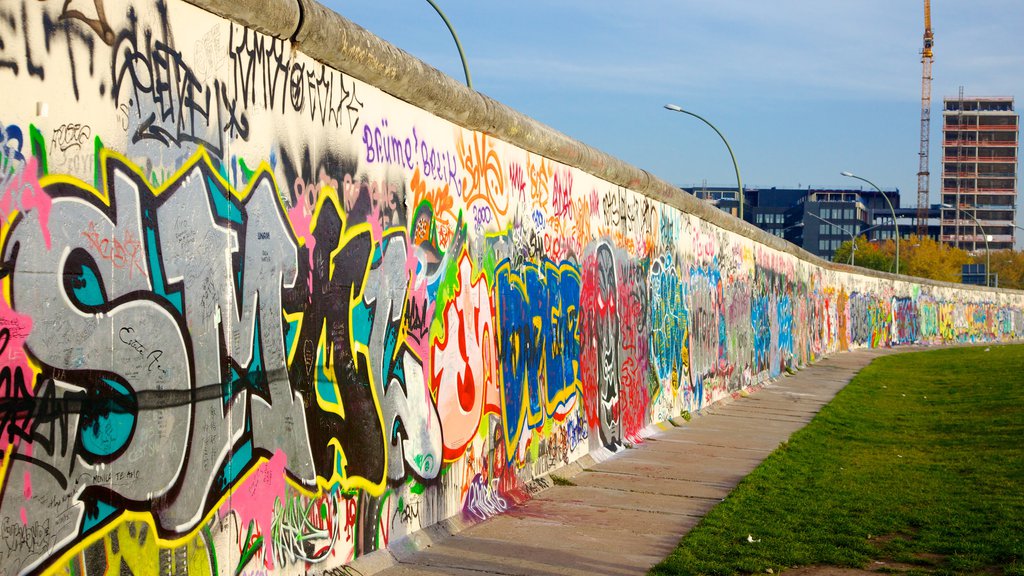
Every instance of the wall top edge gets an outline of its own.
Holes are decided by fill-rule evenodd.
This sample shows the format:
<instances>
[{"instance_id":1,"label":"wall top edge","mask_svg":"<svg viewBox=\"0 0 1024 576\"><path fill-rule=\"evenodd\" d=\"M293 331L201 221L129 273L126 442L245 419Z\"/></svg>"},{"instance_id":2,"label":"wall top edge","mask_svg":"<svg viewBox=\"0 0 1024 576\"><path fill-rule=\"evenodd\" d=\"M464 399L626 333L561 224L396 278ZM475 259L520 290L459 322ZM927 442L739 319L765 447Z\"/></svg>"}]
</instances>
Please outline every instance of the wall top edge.
<instances>
[{"instance_id":1,"label":"wall top edge","mask_svg":"<svg viewBox=\"0 0 1024 576\"><path fill-rule=\"evenodd\" d=\"M395 97L469 130L482 132L560 163L583 170L595 176L691 214L721 228L827 269L896 281L1024 295L1018 290L978 287L897 275L830 262L705 203L652 174L564 134L468 87L313 0L185 0L207 11L274 37L288 40L308 56L378 88Z\"/></svg>"}]
</instances>

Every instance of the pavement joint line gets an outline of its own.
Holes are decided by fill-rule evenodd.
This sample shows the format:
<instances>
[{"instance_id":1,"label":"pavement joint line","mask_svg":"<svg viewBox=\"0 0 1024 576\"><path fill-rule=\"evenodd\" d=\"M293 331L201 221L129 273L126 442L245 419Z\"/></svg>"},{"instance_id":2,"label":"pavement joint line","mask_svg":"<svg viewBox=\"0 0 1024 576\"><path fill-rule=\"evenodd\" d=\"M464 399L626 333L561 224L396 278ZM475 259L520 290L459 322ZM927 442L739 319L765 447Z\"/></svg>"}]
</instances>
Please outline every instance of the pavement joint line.
<instances>
[{"instance_id":1,"label":"pavement joint line","mask_svg":"<svg viewBox=\"0 0 1024 576\"><path fill-rule=\"evenodd\" d=\"M664 510L658 511L640 508L620 506L616 506L607 504L597 505L575 500L571 501L561 501L547 500L549 502L600 511L604 511L610 509L628 512L634 512L645 515L665 515L702 518L708 512L681 512L669 510ZM509 510L521 510L522 513L520 517L545 519L549 517L538 514L532 514L521 507L517 507ZM656 531L655 534L661 534L663 531Z\"/></svg>"},{"instance_id":2,"label":"pavement joint line","mask_svg":"<svg viewBox=\"0 0 1024 576\"><path fill-rule=\"evenodd\" d=\"M672 451L674 450L667 450L661 453L673 456L684 457L689 454L700 457L706 461L732 461L734 460L744 462L759 462L763 461L763 451L758 452L747 457L727 456L722 456L710 454L699 454L684 450Z\"/></svg>"},{"instance_id":3,"label":"pavement joint line","mask_svg":"<svg viewBox=\"0 0 1024 576\"><path fill-rule=\"evenodd\" d=\"M495 571L463 566L457 566L456 569L467 572L472 572L482 574L491 574L499 576L518 576L522 573L514 571L503 571L499 572ZM400 566L412 567L417 566L424 567L448 569L454 568L451 564L439 564L427 562L407 562L401 561L397 564Z\"/></svg>"},{"instance_id":4,"label":"pavement joint line","mask_svg":"<svg viewBox=\"0 0 1024 576\"><path fill-rule=\"evenodd\" d=\"M671 494L663 492L659 492L648 490L626 489L621 490L608 487L601 487L600 489L604 490L624 492L632 494L654 496L678 499L682 501L698 501L714 503L721 502L724 497L705 496L687 495ZM677 480L681 482L693 482L688 480ZM706 483L701 485L707 486ZM619 509L618 506L613 508Z\"/></svg>"},{"instance_id":5,"label":"pavement joint line","mask_svg":"<svg viewBox=\"0 0 1024 576\"><path fill-rule=\"evenodd\" d=\"M604 490L620 492L626 492L636 494L643 494L676 498L683 500L698 500L719 501L722 499L713 497L681 494L670 494L662 492L656 492L648 490L641 490L626 488L604 487L578 485L577 488L590 488L598 490ZM682 482L694 482L687 480L679 480ZM542 499L537 500L551 500L546 498Z\"/></svg>"},{"instance_id":6,"label":"pavement joint line","mask_svg":"<svg viewBox=\"0 0 1024 576\"><path fill-rule=\"evenodd\" d=\"M724 448L728 449L737 448L739 447L722 444L715 444L707 442L690 442L693 444L704 446L719 448ZM763 449L769 452L774 451L782 441L779 441L779 443L773 444L771 448L765 447ZM748 448L752 450L756 450L758 448Z\"/></svg>"},{"instance_id":7,"label":"pavement joint line","mask_svg":"<svg viewBox=\"0 0 1024 576\"><path fill-rule=\"evenodd\" d=\"M715 445L699 440L691 438L685 438L678 435L680 434L674 434L672 438L659 437L658 440L666 443L691 445L696 444L718 448L727 448L735 450L757 452L761 452L762 450L756 447L744 446L731 446ZM686 432L684 430L679 433Z\"/></svg>"},{"instance_id":8,"label":"pavement joint line","mask_svg":"<svg viewBox=\"0 0 1024 576\"><path fill-rule=\"evenodd\" d=\"M715 482L691 479L689 478L670 478L662 476L654 477L644 474L635 474L627 472L605 471L598 471L584 470L588 472L603 474L616 474L626 476L647 478L685 482L690 482L706 486L726 488L734 488L734 484L723 482Z\"/></svg>"}]
</instances>

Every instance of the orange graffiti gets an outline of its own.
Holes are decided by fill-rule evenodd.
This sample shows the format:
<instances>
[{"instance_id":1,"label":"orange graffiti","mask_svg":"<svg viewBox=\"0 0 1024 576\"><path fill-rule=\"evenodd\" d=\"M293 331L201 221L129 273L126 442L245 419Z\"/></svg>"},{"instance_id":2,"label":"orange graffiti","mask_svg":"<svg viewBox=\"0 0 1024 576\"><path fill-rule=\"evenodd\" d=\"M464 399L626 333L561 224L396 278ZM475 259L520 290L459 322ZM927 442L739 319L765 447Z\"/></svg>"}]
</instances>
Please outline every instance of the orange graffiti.
<instances>
[{"instance_id":1,"label":"orange graffiti","mask_svg":"<svg viewBox=\"0 0 1024 576\"><path fill-rule=\"evenodd\" d=\"M457 141L457 147L462 169L469 177L463 177L462 184L465 203L468 205L478 200L486 203L497 216L506 216L509 208L509 200L505 192L505 181L500 159L493 142L485 134L473 133L473 141L467 144L460 130Z\"/></svg>"}]
</instances>

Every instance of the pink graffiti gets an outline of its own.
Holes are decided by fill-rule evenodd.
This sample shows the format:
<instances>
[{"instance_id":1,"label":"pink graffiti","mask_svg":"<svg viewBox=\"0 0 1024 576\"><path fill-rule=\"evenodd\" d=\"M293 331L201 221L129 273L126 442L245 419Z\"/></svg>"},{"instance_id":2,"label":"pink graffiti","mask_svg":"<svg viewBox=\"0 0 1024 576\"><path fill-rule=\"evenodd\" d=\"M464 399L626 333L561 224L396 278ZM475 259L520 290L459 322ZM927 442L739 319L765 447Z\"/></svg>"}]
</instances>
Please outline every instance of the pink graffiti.
<instances>
[{"instance_id":1,"label":"pink graffiti","mask_svg":"<svg viewBox=\"0 0 1024 576\"><path fill-rule=\"evenodd\" d=\"M38 160L33 157L28 160L24 169L12 177L0 197L0 215L6 219L15 211L26 212L33 209L37 212L40 226L47 249L51 246L51 239L48 227L52 201L49 195L43 191L36 176L38 168Z\"/></svg>"},{"instance_id":2,"label":"pink graffiti","mask_svg":"<svg viewBox=\"0 0 1024 576\"><path fill-rule=\"evenodd\" d=\"M526 197L525 193L526 185L523 168L517 163L512 162L509 166L509 178L512 188L520 193L520 200L525 201Z\"/></svg>"},{"instance_id":3,"label":"pink graffiti","mask_svg":"<svg viewBox=\"0 0 1024 576\"><path fill-rule=\"evenodd\" d=\"M325 186L338 192L338 181L330 177L322 167L319 174L319 181L307 183L301 176L296 179L293 185L293 191L296 203L288 210L288 217L298 238L302 239L303 243L307 248L310 268L311 271L313 267L313 253L316 242L312 232L312 219L321 194ZM346 182L350 182L350 177L346 176ZM307 281L311 284L311 277Z\"/></svg>"},{"instance_id":4,"label":"pink graffiti","mask_svg":"<svg viewBox=\"0 0 1024 576\"><path fill-rule=\"evenodd\" d=\"M225 516L230 512L234 512L238 517L243 534L251 522L256 522L254 527L268 534L272 526L275 501L279 499L283 501L286 495L285 469L288 458L283 451L277 450L273 456L256 468L239 484L221 509L221 517ZM265 538L263 551L268 568L273 568L272 538Z\"/></svg>"},{"instance_id":5,"label":"pink graffiti","mask_svg":"<svg viewBox=\"0 0 1024 576\"><path fill-rule=\"evenodd\" d=\"M407 247L406 262L406 274L410 279L407 295L406 313L404 317L406 336L406 341L417 357L425 361L424 372L429 375L430 348L430 325L434 315L435 301L428 296L427 287L428 281L425 273L416 271L421 267L421 262L418 256L419 250L414 244L410 243Z\"/></svg>"},{"instance_id":6,"label":"pink graffiti","mask_svg":"<svg viewBox=\"0 0 1024 576\"><path fill-rule=\"evenodd\" d=\"M623 351L625 355L621 370L621 394L619 413L625 438L634 444L640 441L640 434L644 426L650 398L646 384L646 375L649 369L649 341L644 327L646 319L644 284L627 270L622 270L619 277L624 279L619 286L619 297L622 303L619 309Z\"/></svg>"},{"instance_id":7,"label":"pink graffiti","mask_svg":"<svg viewBox=\"0 0 1024 576\"><path fill-rule=\"evenodd\" d=\"M718 252L718 243L716 237L711 233L703 229L703 225L696 225L692 232L692 239L695 257L696 261L709 261L714 259Z\"/></svg>"},{"instance_id":8,"label":"pink graffiti","mask_svg":"<svg viewBox=\"0 0 1024 576\"><path fill-rule=\"evenodd\" d=\"M8 400L31 398L32 393L34 373L29 364L24 351L24 344L33 327L31 317L13 311L5 298L0 297L0 396ZM0 452L12 444L17 444L14 440L27 434L30 426L29 410L8 410L0 419Z\"/></svg>"},{"instance_id":9,"label":"pink graffiti","mask_svg":"<svg viewBox=\"0 0 1024 576\"><path fill-rule=\"evenodd\" d=\"M557 172L554 177L554 188L553 197L555 216L560 217L568 216L572 217L572 207L571 195L573 178L571 171L567 170L563 172Z\"/></svg>"}]
</instances>

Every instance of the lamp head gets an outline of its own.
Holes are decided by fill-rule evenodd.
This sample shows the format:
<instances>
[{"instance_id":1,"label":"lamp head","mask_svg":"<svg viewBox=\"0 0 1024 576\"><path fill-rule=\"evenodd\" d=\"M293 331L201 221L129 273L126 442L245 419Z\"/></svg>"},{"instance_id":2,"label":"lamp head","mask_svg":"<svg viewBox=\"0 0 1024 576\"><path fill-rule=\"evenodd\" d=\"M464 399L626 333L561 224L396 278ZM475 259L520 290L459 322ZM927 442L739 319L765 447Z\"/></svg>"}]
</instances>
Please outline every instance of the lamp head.
<instances>
[{"instance_id":1,"label":"lamp head","mask_svg":"<svg viewBox=\"0 0 1024 576\"><path fill-rule=\"evenodd\" d=\"M683 110L680 106L673 104L667 104L663 107L669 110L679 112L683 112Z\"/></svg>"},{"instance_id":2,"label":"lamp head","mask_svg":"<svg viewBox=\"0 0 1024 576\"><path fill-rule=\"evenodd\" d=\"M849 177L854 177L854 175L852 172L846 171L842 171L841 174L842 176Z\"/></svg>"}]
</instances>

